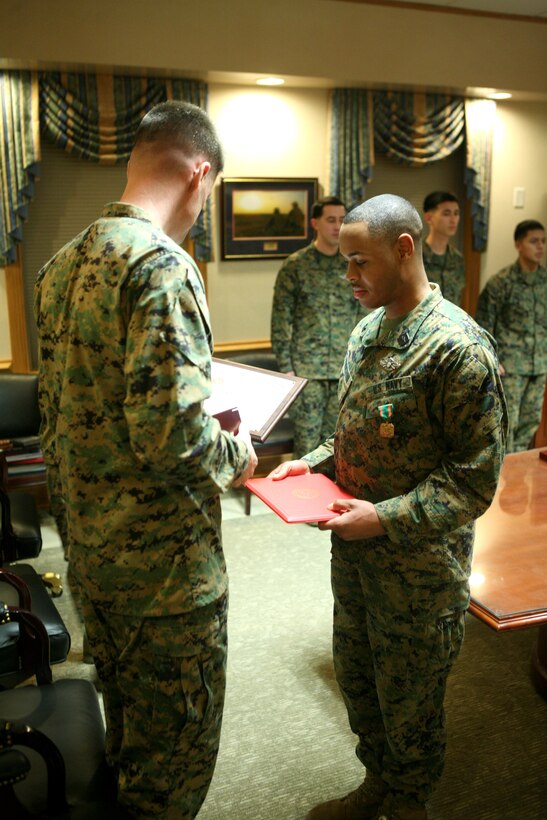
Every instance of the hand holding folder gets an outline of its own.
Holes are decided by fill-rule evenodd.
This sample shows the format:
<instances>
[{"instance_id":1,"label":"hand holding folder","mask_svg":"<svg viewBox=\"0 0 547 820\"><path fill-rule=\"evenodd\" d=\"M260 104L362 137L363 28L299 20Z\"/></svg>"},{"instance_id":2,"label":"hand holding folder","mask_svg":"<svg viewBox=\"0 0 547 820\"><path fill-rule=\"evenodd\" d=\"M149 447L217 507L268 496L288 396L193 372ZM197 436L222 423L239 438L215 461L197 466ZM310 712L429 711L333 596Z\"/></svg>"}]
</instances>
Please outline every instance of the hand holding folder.
<instances>
[{"instance_id":1,"label":"hand holding folder","mask_svg":"<svg viewBox=\"0 0 547 820\"><path fill-rule=\"evenodd\" d=\"M326 476L318 473L307 473L298 475L290 475L281 480L275 480L269 476L264 478L254 478L247 481L245 486L262 500L283 520L287 523L304 523L328 521L338 516L341 512L328 509L329 505L339 499L354 499L351 495L342 489Z\"/></svg>"}]
</instances>

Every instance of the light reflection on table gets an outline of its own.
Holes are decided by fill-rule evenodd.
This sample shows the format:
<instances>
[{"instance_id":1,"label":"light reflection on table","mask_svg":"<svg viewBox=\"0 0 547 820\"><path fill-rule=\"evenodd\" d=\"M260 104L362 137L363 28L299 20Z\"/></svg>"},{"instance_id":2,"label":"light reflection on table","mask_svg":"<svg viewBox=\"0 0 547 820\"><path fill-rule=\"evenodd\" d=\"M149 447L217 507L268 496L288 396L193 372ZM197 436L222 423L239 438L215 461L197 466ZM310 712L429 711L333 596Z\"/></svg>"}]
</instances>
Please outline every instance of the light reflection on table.
<instances>
[{"instance_id":1,"label":"light reflection on table","mask_svg":"<svg viewBox=\"0 0 547 820\"><path fill-rule=\"evenodd\" d=\"M489 510L476 522L470 612L487 623L492 628L500 631L543 624L547 623L547 461L539 458L539 449L506 455L503 465L495 498Z\"/></svg>"}]
</instances>

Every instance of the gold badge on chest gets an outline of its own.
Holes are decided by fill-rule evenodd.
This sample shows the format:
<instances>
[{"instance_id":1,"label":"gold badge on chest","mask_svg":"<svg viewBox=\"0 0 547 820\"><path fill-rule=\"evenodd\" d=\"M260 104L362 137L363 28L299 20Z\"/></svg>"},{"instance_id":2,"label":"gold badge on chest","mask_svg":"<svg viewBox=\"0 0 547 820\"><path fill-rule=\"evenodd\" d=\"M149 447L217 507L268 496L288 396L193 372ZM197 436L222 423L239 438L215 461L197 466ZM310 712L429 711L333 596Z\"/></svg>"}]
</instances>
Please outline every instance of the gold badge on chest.
<instances>
[{"instance_id":1,"label":"gold badge on chest","mask_svg":"<svg viewBox=\"0 0 547 820\"><path fill-rule=\"evenodd\" d=\"M393 415L393 404L390 403L381 405L378 408L380 416L383 420L380 425L379 430L380 437L385 438L393 438L395 434L395 429L394 424L390 420Z\"/></svg>"}]
</instances>

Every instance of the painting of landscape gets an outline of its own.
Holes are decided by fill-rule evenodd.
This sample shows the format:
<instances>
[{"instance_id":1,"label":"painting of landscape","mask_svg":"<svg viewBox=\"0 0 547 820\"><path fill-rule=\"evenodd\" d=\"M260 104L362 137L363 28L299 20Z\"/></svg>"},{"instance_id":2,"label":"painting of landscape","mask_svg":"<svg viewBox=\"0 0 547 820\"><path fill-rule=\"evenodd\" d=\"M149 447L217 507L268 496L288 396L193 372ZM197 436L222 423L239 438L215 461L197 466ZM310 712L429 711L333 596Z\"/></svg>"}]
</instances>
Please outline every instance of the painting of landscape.
<instances>
[{"instance_id":1,"label":"painting of landscape","mask_svg":"<svg viewBox=\"0 0 547 820\"><path fill-rule=\"evenodd\" d=\"M252 191L235 191L233 198L233 238L288 237L306 237L306 217L308 210L307 193L303 191L270 191L257 189Z\"/></svg>"},{"instance_id":2,"label":"painting of landscape","mask_svg":"<svg viewBox=\"0 0 547 820\"><path fill-rule=\"evenodd\" d=\"M311 212L313 204L317 197L318 182L316 178L223 178L222 183L222 258L227 259L258 258L273 258L284 257L313 241L314 233L311 223Z\"/></svg>"}]
</instances>

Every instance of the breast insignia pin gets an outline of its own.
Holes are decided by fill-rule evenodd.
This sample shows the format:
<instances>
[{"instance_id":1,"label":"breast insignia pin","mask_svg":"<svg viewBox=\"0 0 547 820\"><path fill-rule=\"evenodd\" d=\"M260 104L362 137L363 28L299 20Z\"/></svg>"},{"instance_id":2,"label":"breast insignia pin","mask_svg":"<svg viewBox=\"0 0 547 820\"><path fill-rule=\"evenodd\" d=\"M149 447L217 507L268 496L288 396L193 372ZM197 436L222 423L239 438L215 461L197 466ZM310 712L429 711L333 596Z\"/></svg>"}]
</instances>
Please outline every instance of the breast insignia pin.
<instances>
[{"instance_id":1,"label":"breast insignia pin","mask_svg":"<svg viewBox=\"0 0 547 820\"><path fill-rule=\"evenodd\" d=\"M384 369L389 371L393 371L397 369L400 365L399 359L390 354L385 357L379 361L379 365Z\"/></svg>"}]
</instances>

